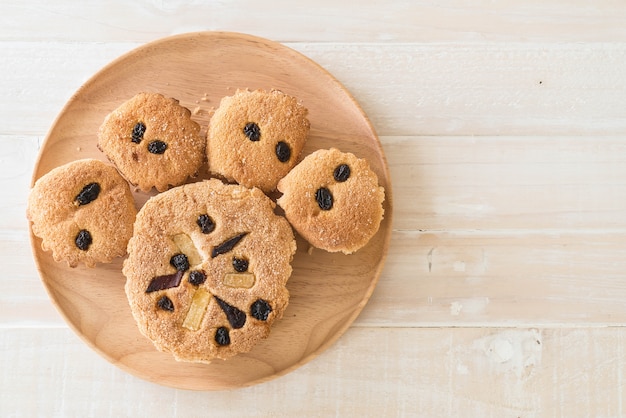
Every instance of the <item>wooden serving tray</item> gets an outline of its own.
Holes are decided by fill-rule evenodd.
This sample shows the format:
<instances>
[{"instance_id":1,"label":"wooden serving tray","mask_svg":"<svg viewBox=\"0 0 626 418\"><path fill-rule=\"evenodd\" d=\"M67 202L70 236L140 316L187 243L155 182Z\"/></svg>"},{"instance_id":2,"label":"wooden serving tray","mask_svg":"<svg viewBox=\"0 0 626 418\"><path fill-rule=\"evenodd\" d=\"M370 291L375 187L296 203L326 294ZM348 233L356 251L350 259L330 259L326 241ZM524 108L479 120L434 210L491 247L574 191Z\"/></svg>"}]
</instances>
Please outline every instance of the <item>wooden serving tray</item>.
<instances>
[{"instance_id":1,"label":"wooden serving tray","mask_svg":"<svg viewBox=\"0 0 626 418\"><path fill-rule=\"evenodd\" d=\"M124 291L125 279L121 272L122 259L90 269L82 266L73 269L53 261L50 253L42 251L40 240L31 234L32 249L43 282L52 300L71 328L92 348L115 365L143 379L172 387L199 390L215 390L237 388L269 380L293 370L317 356L345 332L367 302L375 287L385 259L391 232L391 183L382 147L370 123L357 103L339 82L317 64L299 53L278 43L242 34L202 32L169 37L142 46L115 60L92 77L68 102L54 123L42 147L33 175L33 182L56 166L81 158L107 159L96 149L97 131L105 116L125 100L142 91L158 92L179 99L181 104L192 111L194 119L206 129L211 113L222 97L233 94L237 88L276 88L299 98L309 110L311 130L304 156L319 148L336 147L367 159L386 191L385 216L379 231L366 247L351 255L333 254L317 249L311 250L304 240L297 238L298 249L293 262L293 274L288 283L291 299L284 317L275 323L269 338L261 342L250 352L225 361L217 360L208 365L176 362L171 355L157 351L139 332L132 317ZM152 195L134 192L138 208Z\"/></svg>"}]
</instances>

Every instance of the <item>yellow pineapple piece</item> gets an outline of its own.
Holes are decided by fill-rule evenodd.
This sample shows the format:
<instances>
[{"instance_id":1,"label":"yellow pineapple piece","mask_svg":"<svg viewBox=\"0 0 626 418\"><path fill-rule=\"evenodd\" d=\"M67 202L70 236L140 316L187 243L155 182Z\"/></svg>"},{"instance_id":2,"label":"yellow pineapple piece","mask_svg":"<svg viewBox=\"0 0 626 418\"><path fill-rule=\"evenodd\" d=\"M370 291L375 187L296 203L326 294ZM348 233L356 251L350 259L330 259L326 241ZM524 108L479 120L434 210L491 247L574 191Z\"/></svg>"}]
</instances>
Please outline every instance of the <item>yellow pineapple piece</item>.
<instances>
[{"instance_id":1,"label":"yellow pineapple piece","mask_svg":"<svg viewBox=\"0 0 626 418\"><path fill-rule=\"evenodd\" d=\"M191 305L182 325L184 327L192 331L198 330L211 298L211 294L203 288L198 288L193 295Z\"/></svg>"},{"instance_id":2,"label":"yellow pineapple piece","mask_svg":"<svg viewBox=\"0 0 626 418\"><path fill-rule=\"evenodd\" d=\"M255 278L254 274L250 273L226 273L224 277L223 284L226 286L236 288L251 288L255 282Z\"/></svg>"},{"instance_id":3,"label":"yellow pineapple piece","mask_svg":"<svg viewBox=\"0 0 626 418\"><path fill-rule=\"evenodd\" d=\"M202 263L203 257L199 253L194 243L188 235L183 233L172 236L172 238L177 247L179 248L180 252L186 255L190 265L192 267L196 266Z\"/></svg>"}]
</instances>

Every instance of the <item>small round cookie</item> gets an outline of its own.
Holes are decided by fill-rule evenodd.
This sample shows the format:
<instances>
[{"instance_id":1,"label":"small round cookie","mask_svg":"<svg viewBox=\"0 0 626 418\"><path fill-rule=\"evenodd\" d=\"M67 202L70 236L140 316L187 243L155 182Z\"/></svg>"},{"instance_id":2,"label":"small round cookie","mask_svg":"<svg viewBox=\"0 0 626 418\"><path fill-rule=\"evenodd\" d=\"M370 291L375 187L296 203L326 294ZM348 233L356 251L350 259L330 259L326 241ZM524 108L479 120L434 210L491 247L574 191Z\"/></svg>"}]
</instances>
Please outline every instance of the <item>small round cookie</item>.
<instances>
[{"instance_id":1,"label":"small round cookie","mask_svg":"<svg viewBox=\"0 0 626 418\"><path fill-rule=\"evenodd\" d=\"M113 166L94 159L85 159L68 163L52 170L36 181L28 197L27 217L32 223L32 233L42 239L42 249L51 251L56 261L66 261L70 267L75 267L82 261L87 267L94 267L97 262L107 263L116 257L125 255L127 244L132 234L136 211L134 200L127 182Z\"/></svg>"},{"instance_id":2,"label":"small round cookie","mask_svg":"<svg viewBox=\"0 0 626 418\"><path fill-rule=\"evenodd\" d=\"M312 245L330 252L352 253L363 247L378 230L383 216L384 188L378 185L378 179L365 159L360 159L350 153L344 153L336 149L332 148L328 150L319 150L309 155L278 183L278 190L283 193L276 203L285 210L285 215L296 231Z\"/></svg>"},{"instance_id":3,"label":"small round cookie","mask_svg":"<svg viewBox=\"0 0 626 418\"><path fill-rule=\"evenodd\" d=\"M215 174L248 187L257 187L266 192L274 191L277 182L289 172L297 162L306 141L310 127L307 117L308 111L296 99L277 90L266 91L262 90L239 90L232 96L224 97L210 121L207 137L207 153L210 171Z\"/></svg>"},{"instance_id":4,"label":"small round cookie","mask_svg":"<svg viewBox=\"0 0 626 418\"><path fill-rule=\"evenodd\" d=\"M149 199L138 214L133 235L128 246L129 255L122 270L127 279L125 288L132 312L140 330L159 350L172 353L178 361L209 362L215 358L226 359L240 352L247 352L260 340L268 336L272 323L281 317L288 303L289 295L286 285L292 270L290 264L296 249L293 231L286 220L274 213L275 204L258 188L249 189L239 185L226 185L216 178L174 188Z\"/></svg>"},{"instance_id":5,"label":"small round cookie","mask_svg":"<svg viewBox=\"0 0 626 418\"><path fill-rule=\"evenodd\" d=\"M99 130L98 139L98 148L113 162L128 181L143 191L149 191L153 186L159 191L167 190L171 186L181 185L188 177L196 176L205 159L206 140L200 135L200 126L191 119L191 112L179 104L178 100L166 97L157 93L139 93L109 114L105 119Z\"/></svg>"}]
</instances>

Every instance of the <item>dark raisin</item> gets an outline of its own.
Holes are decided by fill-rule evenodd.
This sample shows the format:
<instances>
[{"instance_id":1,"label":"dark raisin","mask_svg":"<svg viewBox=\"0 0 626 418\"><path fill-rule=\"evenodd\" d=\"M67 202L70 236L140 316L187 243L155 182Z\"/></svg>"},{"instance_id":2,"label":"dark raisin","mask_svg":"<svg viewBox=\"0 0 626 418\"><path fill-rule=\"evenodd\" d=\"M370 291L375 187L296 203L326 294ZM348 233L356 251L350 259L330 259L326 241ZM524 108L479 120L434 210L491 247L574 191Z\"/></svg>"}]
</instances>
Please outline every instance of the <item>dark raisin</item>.
<instances>
[{"instance_id":1,"label":"dark raisin","mask_svg":"<svg viewBox=\"0 0 626 418\"><path fill-rule=\"evenodd\" d=\"M170 298L166 296L162 296L157 302L157 306L163 310L172 312L173 310L174 312L174 305Z\"/></svg>"},{"instance_id":2,"label":"dark raisin","mask_svg":"<svg viewBox=\"0 0 626 418\"><path fill-rule=\"evenodd\" d=\"M79 231L75 238L75 243L76 247L83 251L86 251L92 243L92 237L89 231L84 229Z\"/></svg>"},{"instance_id":3,"label":"dark raisin","mask_svg":"<svg viewBox=\"0 0 626 418\"><path fill-rule=\"evenodd\" d=\"M184 272L185 271L189 269L190 267L188 259L186 255L181 253L178 253L171 257L170 262L170 263L176 270Z\"/></svg>"},{"instance_id":4,"label":"dark raisin","mask_svg":"<svg viewBox=\"0 0 626 418\"><path fill-rule=\"evenodd\" d=\"M202 233L207 234L211 233L215 228L215 224L211 217L210 218L207 214L203 214L198 217L197 222L197 223L200 228L202 232Z\"/></svg>"},{"instance_id":5,"label":"dark raisin","mask_svg":"<svg viewBox=\"0 0 626 418\"><path fill-rule=\"evenodd\" d=\"M255 123L253 122L249 122L244 126L243 131L249 140L254 141L259 141L260 139L261 134L259 126Z\"/></svg>"},{"instance_id":6,"label":"dark raisin","mask_svg":"<svg viewBox=\"0 0 626 418\"><path fill-rule=\"evenodd\" d=\"M229 333L228 329L224 327L221 327L216 330L215 336L215 340L218 345L225 346L230 344L230 340Z\"/></svg>"},{"instance_id":7,"label":"dark raisin","mask_svg":"<svg viewBox=\"0 0 626 418\"><path fill-rule=\"evenodd\" d=\"M214 258L219 255L224 254L232 250L247 233L244 232L223 242L216 246L212 250L211 257Z\"/></svg>"},{"instance_id":8,"label":"dark raisin","mask_svg":"<svg viewBox=\"0 0 626 418\"><path fill-rule=\"evenodd\" d=\"M90 203L95 200L96 200L101 190L100 184L96 183L90 183L84 187L81 191L75 198L79 206L85 205Z\"/></svg>"},{"instance_id":9,"label":"dark raisin","mask_svg":"<svg viewBox=\"0 0 626 418\"><path fill-rule=\"evenodd\" d=\"M289 161L289 160L291 156L291 150L288 144L282 141L281 141L277 143L275 150L276 155L279 161L284 163L285 162Z\"/></svg>"},{"instance_id":10,"label":"dark raisin","mask_svg":"<svg viewBox=\"0 0 626 418\"><path fill-rule=\"evenodd\" d=\"M334 179L339 182L345 182L350 176L351 172L350 167L346 164L341 164L335 168L334 173Z\"/></svg>"},{"instance_id":11,"label":"dark raisin","mask_svg":"<svg viewBox=\"0 0 626 418\"><path fill-rule=\"evenodd\" d=\"M322 210L330 210L333 205L333 197L331 193L327 188L321 187L316 192L315 198L319 206Z\"/></svg>"},{"instance_id":12,"label":"dark raisin","mask_svg":"<svg viewBox=\"0 0 626 418\"><path fill-rule=\"evenodd\" d=\"M193 285L197 286L205 282L207 277L206 276L203 271L197 270L193 270L195 271L190 272L188 279L189 283Z\"/></svg>"},{"instance_id":13,"label":"dark raisin","mask_svg":"<svg viewBox=\"0 0 626 418\"><path fill-rule=\"evenodd\" d=\"M250 312L252 316L258 320L265 321L268 317L272 310L271 306L264 300L258 299L251 305Z\"/></svg>"},{"instance_id":14,"label":"dark raisin","mask_svg":"<svg viewBox=\"0 0 626 418\"><path fill-rule=\"evenodd\" d=\"M139 144L143 138L146 128L145 124L141 122L138 122L133 128L131 136L131 141L134 143Z\"/></svg>"},{"instance_id":15,"label":"dark raisin","mask_svg":"<svg viewBox=\"0 0 626 418\"><path fill-rule=\"evenodd\" d=\"M146 288L146 293L157 291L179 286L183 276L183 271L177 271L176 273L167 275L158 276L153 278L150 283L147 289Z\"/></svg>"},{"instance_id":16,"label":"dark raisin","mask_svg":"<svg viewBox=\"0 0 626 418\"><path fill-rule=\"evenodd\" d=\"M242 328L246 321L246 314L242 311L235 307L229 304L217 297L215 297L216 300L221 309L223 310L231 326L235 329Z\"/></svg>"},{"instance_id":17,"label":"dark raisin","mask_svg":"<svg viewBox=\"0 0 626 418\"><path fill-rule=\"evenodd\" d=\"M159 140L155 140L155 141L150 142L147 147L149 152L153 154L163 154L166 150L168 145L164 142Z\"/></svg>"},{"instance_id":18,"label":"dark raisin","mask_svg":"<svg viewBox=\"0 0 626 418\"><path fill-rule=\"evenodd\" d=\"M237 272L244 272L248 270L248 266L249 266L248 260L241 258L233 257L232 265Z\"/></svg>"}]
</instances>

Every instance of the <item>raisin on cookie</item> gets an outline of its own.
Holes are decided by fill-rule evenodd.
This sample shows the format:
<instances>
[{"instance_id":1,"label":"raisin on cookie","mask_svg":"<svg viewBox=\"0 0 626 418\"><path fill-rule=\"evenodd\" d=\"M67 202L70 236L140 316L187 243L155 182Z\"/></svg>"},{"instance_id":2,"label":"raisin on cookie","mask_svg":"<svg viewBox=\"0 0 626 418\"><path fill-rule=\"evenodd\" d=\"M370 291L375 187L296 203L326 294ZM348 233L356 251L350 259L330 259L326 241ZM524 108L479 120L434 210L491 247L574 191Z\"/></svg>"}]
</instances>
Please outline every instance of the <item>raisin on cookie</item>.
<instances>
[{"instance_id":1,"label":"raisin on cookie","mask_svg":"<svg viewBox=\"0 0 626 418\"><path fill-rule=\"evenodd\" d=\"M310 127L307 117L308 110L293 97L276 90L267 91L261 90L250 91L246 90L239 90L232 96L224 97L210 120L207 138L207 153L210 171L214 174L248 187L257 187L266 192L273 191L279 179L285 176L297 162L306 141Z\"/></svg>"},{"instance_id":2,"label":"raisin on cookie","mask_svg":"<svg viewBox=\"0 0 626 418\"><path fill-rule=\"evenodd\" d=\"M281 317L288 303L289 295L286 284L292 272L291 263L296 247L293 231L287 221L274 213L275 204L258 188L249 189L239 185L226 185L216 178L176 187L150 198L137 215L134 234L128 245L129 255L122 270L127 279L125 288L132 312L140 330L159 350L172 353L178 361L209 362L215 358L225 359L250 349L260 340L268 336L272 323Z\"/></svg>"},{"instance_id":3,"label":"raisin on cookie","mask_svg":"<svg viewBox=\"0 0 626 418\"><path fill-rule=\"evenodd\" d=\"M384 188L379 186L377 176L370 168L367 160L357 158L354 154L341 152L337 149L332 148L328 150L318 150L304 158L291 172L278 183L278 190L284 194L277 200L278 205L284 209L286 217L297 232L313 246L331 252L352 253L365 246L378 230L383 217Z\"/></svg>"},{"instance_id":4,"label":"raisin on cookie","mask_svg":"<svg viewBox=\"0 0 626 418\"><path fill-rule=\"evenodd\" d=\"M134 200L127 182L113 166L94 159L85 159L68 163L52 170L36 181L28 197L27 217L31 222L32 233L42 239L42 249L51 251L56 261L66 261L70 267L75 267L81 262L92 268L99 262L106 263L117 257L125 255L127 244L132 234L136 211Z\"/></svg>"},{"instance_id":5,"label":"raisin on cookie","mask_svg":"<svg viewBox=\"0 0 626 418\"><path fill-rule=\"evenodd\" d=\"M197 175L205 159L206 140L200 135L200 125L191 119L191 111L179 104L178 100L155 93L139 93L107 115L99 130L98 139L98 148L113 162L128 181L143 191L149 191L153 186L159 191L167 190L171 186L181 185L187 178Z\"/></svg>"}]
</instances>

